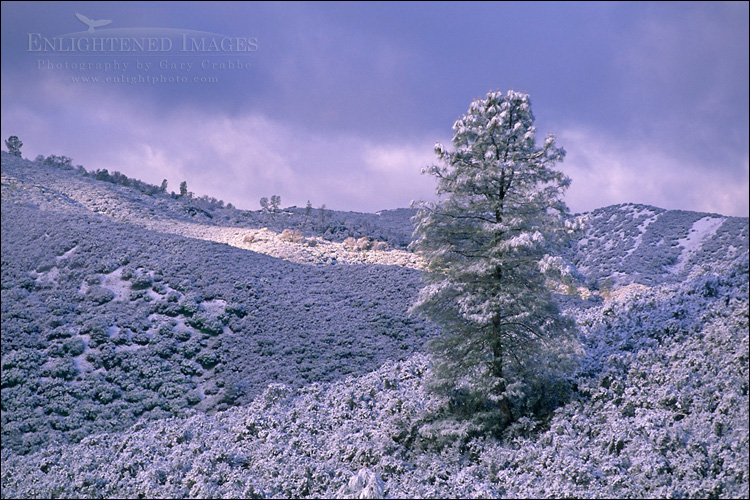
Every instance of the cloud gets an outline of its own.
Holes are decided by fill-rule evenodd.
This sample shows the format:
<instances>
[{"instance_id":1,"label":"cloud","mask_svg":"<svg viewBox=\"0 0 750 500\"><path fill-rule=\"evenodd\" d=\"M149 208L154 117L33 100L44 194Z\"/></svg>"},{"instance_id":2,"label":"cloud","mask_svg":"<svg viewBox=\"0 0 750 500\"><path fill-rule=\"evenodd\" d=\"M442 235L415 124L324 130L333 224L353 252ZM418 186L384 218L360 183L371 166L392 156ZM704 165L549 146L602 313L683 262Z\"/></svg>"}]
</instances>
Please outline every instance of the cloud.
<instances>
[{"instance_id":1,"label":"cloud","mask_svg":"<svg viewBox=\"0 0 750 500\"><path fill-rule=\"evenodd\" d=\"M647 4L631 28L612 35L621 38L618 45L622 49L614 54L615 68L620 77L619 91L615 97L628 121L627 135L661 140L661 149L674 154L686 149L707 164L721 154L723 163L712 168L736 169L748 146L748 75L747 8L732 3L686 4L677 9L665 4Z\"/></svg>"},{"instance_id":2,"label":"cloud","mask_svg":"<svg viewBox=\"0 0 750 500\"><path fill-rule=\"evenodd\" d=\"M568 154L561 167L571 178L573 182L567 194L567 201L573 211L582 212L613 204L626 202L647 204L663 208L700 211L747 217L749 209L748 157L746 155L742 164L726 168L722 165L711 168L704 163L691 160L689 155L682 157L670 156L661 151L657 144L646 142L635 143L627 138L614 137L582 127L565 129L558 136L558 143L564 146Z\"/></svg>"},{"instance_id":3,"label":"cloud","mask_svg":"<svg viewBox=\"0 0 750 500\"><path fill-rule=\"evenodd\" d=\"M53 81L39 81L34 90L38 97L33 104L10 104L2 119L2 133L15 133L28 143L23 155L33 158L37 154L65 154L89 170L108 169L155 184L166 178L172 191L184 180L196 195L209 195L248 209L256 209L261 196L280 195L284 206L304 206L308 199L317 206L325 203L329 208L368 211L408 206L412 199L429 196L434 189L432 180L419 176L420 169L432 160L433 136L422 140L382 141L354 134L311 132L296 124L275 120L257 112L231 116L201 109L179 108L169 113L151 112L134 102L123 102L103 92L84 95L57 87ZM63 127L54 117L76 117Z\"/></svg>"},{"instance_id":4,"label":"cloud","mask_svg":"<svg viewBox=\"0 0 750 500\"><path fill-rule=\"evenodd\" d=\"M747 5L742 3L561 5L551 9L517 4L489 4L477 25L477 8L448 3L427 12L416 4L317 5L231 4L184 10L177 4L145 9L103 4L86 16L116 20L119 26L160 26L207 30L259 39L249 71L216 71L217 83L176 85L73 84L67 71L42 70L26 50L28 32L52 34L83 28L69 3L41 9L35 4L3 2L2 134L22 137L25 155L64 154L87 167L114 169L156 184L166 177L172 189L185 179L196 194L208 194L246 208L257 208L260 196L281 195L283 204L325 203L332 208L369 211L407 205L411 199L432 197L435 180L417 173L433 160L432 145L450 131L450 125L472 100L491 88L530 87L540 128L554 130L570 154L564 165L574 181L568 197L573 210L589 210L614 202L637 201L661 206L747 215L748 87ZM490 26L497 16L528 20L497 34Z\"/></svg>"},{"instance_id":5,"label":"cloud","mask_svg":"<svg viewBox=\"0 0 750 500\"><path fill-rule=\"evenodd\" d=\"M394 144L368 145L364 150L365 166L374 178L381 179L384 188L388 187L401 199L416 196L421 199L432 198L435 191L435 179L423 176L421 172L422 168L435 163L434 142L428 139L415 144Z\"/></svg>"},{"instance_id":6,"label":"cloud","mask_svg":"<svg viewBox=\"0 0 750 500\"><path fill-rule=\"evenodd\" d=\"M424 162L418 146L410 144L378 144L358 136L317 134L299 130L295 125L277 122L258 114L233 117L209 115L182 116L178 114L157 125L150 123L141 124L138 142L142 145L140 149L120 152L124 169L156 171L175 179L187 179L189 188L197 194L208 194L244 208L256 208L261 196L280 195L284 206L292 205L303 206L309 199L317 206L324 203L330 208L369 211L407 206L412 199L425 193L419 187L419 171ZM147 145L147 137L157 133L156 127L165 128L158 146Z\"/></svg>"},{"instance_id":7,"label":"cloud","mask_svg":"<svg viewBox=\"0 0 750 500\"><path fill-rule=\"evenodd\" d=\"M444 137L423 133L421 139L380 140L357 133L312 132L297 124L271 118L259 112L230 115L193 108L178 108L169 113L150 110L136 101L122 101L104 91L82 94L51 80L40 80L24 89L36 99L5 100L2 121L2 135L18 135L25 142L24 155L32 158L37 154L65 154L90 170L105 168L158 185L165 177L174 191L184 179L195 195L210 195L242 208L257 209L259 197L280 194L283 206L304 206L309 199L316 207L325 204L330 208L371 212L383 209L408 206L413 199L433 199L434 179L419 174L421 168L434 162L433 144ZM692 210L742 216L748 216L748 154L737 165L727 165L722 158L710 165L686 152L678 156L663 149L658 142L616 135L584 126L561 128L557 141L569 152L561 168L574 180L567 196L569 206L577 213L616 203L635 202L666 208Z\"/></svg>"}]
</instances>

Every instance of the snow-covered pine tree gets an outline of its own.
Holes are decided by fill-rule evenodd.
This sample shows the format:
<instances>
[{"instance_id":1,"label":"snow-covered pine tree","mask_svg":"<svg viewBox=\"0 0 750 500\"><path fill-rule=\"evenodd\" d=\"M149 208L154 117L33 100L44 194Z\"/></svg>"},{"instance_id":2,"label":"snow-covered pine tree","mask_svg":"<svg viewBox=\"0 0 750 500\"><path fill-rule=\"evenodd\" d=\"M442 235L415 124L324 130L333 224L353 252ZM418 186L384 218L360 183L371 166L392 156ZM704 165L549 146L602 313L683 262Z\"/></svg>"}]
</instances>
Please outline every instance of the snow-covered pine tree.
<instances>
[{"instance_id":1,"label":"snow-covered pine tree","mask_svg":"<svg viewBox=\"0 0 750 500\"><path fill-rule=\"evenodd\" d=\"M444 333L431 344L435 358L435 387L445 391L468 390L496 404L506 425L514 419L508 399L514 377L540 360L539 352L551 344L550 339L569 333L574 325L561 315L545 283L545 273L562 261L552 256L555 248L564 242L569 232L566 222L567 207L561 198L571 179L553 167L564 158L564 150L555 146L555 138L550 134L541 147L537 145L529 96L525 93L492 91L483 99L474 100L466 114L454 123L453 151L449 151L437 143L434 149L443 166L432 166L422 171L437 177L438 202L421 204L415 219L413 249L428 261L425 283L412 309L441 325Z\"/></svg>"}]
</instances>

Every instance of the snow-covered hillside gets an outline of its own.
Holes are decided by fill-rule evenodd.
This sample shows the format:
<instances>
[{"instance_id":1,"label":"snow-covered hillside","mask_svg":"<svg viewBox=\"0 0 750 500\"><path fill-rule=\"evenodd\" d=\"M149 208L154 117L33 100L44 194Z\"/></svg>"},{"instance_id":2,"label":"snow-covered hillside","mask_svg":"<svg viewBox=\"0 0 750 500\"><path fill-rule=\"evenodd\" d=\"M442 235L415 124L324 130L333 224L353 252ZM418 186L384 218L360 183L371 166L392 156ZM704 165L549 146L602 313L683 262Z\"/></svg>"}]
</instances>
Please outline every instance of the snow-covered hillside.
<instances>
[{"instance_id":1,"label":"snow-covered hillside","mask_svg":"<svg viewBox=\"0 0 750 500\"><path fill-rule=\"evenodd\" d=\"M579 215L584 228L565 257L575 267L579 282L561 288L560 305L579 322L581 353L571 376L577 386L573 397L544 422L523 417L499 438L475 434L467 423L444 412L449 403L424 389L431 365L424 343L439 333L433 325L406 313L420 286L421 261L407 250L414 211L406 209L363 214L290 208L276 213L245 211L120 185L2 153L2 497L344 497L361 495L400 497L748 497L748 219L627 204Z\"/></svg>"},{"instance_id":2,"label":"snow-covered hillside","mask_svg":"<svg viewBox=\"0 0 750 500\"><path fill-rule=\"evenodd\" d=\"M572 248L570 258L590 286L599 286L609 278L608 286L636 283L647 285L679 282L696 270L701 273L705 267L720 267L747 252L749 241L747 218L727 217L719 215L677 210L670 211L643 205L625 204L602 208L580 216L584 224L585 232Z\"/></svg>"},{"instance_id":3,"label":"snow-covered hillside","mask_svg":"<svg viewBox=\"0 0 750 500\"><path fill-rule=\"evenodd\" d=\"M351 251L340 242L324 240L313 246L285 241L272 229L224 226L204 216L191 217L184 204L167 196L157 199L124 188L5 156L13 166L3 169L2 248L3 323L3 448L29 452L55 438L73 442L93 432L126 428L138 419L183 415L190 407L211 411L249 402L272 381L297 386L313 381L331 381L353 373L367 373L389 360L403 359L420 348L435 329L406 313L420 283L415 257L400 249ZM248 250L259 249L275 257Z\"/></svg>"}]
</instances>

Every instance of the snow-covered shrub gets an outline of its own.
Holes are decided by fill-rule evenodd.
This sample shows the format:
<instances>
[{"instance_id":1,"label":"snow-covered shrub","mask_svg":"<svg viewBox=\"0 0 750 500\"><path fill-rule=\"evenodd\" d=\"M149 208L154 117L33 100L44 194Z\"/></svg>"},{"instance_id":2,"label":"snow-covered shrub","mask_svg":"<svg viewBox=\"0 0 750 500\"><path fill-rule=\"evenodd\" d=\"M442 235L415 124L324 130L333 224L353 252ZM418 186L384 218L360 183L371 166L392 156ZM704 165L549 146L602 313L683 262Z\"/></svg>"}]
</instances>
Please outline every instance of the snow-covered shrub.
<instances>
[{"instance_id":1,"label":"snow-covered shrub","mask_svg":"<svg viewBox=\"0 0 750 500\"><path fill-rule=\"evenodd\" d=\"M48 166L69 170L73 169L72 159L66 156L50 155L44 159L43 163Z\"/></svg>"},{"instance_id":2,"label":"snow-covered shrub","mask_svg":"<svg viewBox=\"0 0 750 500\"><path fill-rule=\"evenodd\" d=\"M1 379L0 387L5 388L11 388L18 385L23 383L27 378L27 374L23 370L13 367L15 368L3 368L0 373Z\"/></svg>"},{"instance_id":3,"label":"snow-covered shrub","mask_svg":"<svg viewBox=\"0 0 750 500\"><path fill-rule=\"evenodd\" d=\"M137 275L137 271L136 270L133 266L127 265L122 268L120 276L122 280L130 281L128 280L130 280Z\"/></svg>"},{"instance_id":4,"label":"snow-covered shrub","mask_svg":"<svg viewBox=\"0 0 750 500\"><path fill-rule=\"evenodd\" d=\"M190 339L192 335L192 331L188 329L180 328L175 331L173 335L175 339L181 342L184 342Z\"/></svg>"},{"instance_id":5,"label":"snow-covered shrub","mask_svg":"<svg viewBox=\"0 0 750 500\"><path fill-rule=\"evenodd\" d=\"M283 241L301 244L305 242L304 236L300 230L294 229L284 229L278 238Z\"/></svg>"},{"instance_id":6,"label":"snow-covered shrub","mask_svg":"<svg viewBox=\"0 0 750 500\"><path fill-rule=\"evenodd\" d=\"M101 284L103 278L99 275L91 275L93 276L88 276L85 280L86 283L91 286L93 285L97 285Z\"/></svg>"},{"instance_id":7,"label":"snow-covered shrub","mask_svg":"<svg viewBox=\"0 0 750 500\"><path fill-rule=\"evenodd\" d=\"M153 279L150 273L144 271L140 271L135 273L131 280L131 288L135 290L142 290L150 288L153 284Z\"/></svg>"},{"instance_id":8,"label":"snow-covered shrub","mask_svg":"<svg viewBox=\"0 0 750 500\"><path fill-rule=\"evenodd\" d=\"M196 391L189 391L185 396L187 403L191 406L192 406L199 403L202 399L201 395Z\"/></svg>"},{"instance_id":9,"label":"snow-covered shrub","mask_svg":"<svg viewBox=\"0 0 750 500\"><path fill-rule=\"evenodd\" d=\"M88 335L89 339L88 343L89 347L95 348L109 341L109 327L104 319L97 318L87 321L83 326L80 333L83 335Z\"/></svg>"},{"instance_id":10,"label":"snow-covered shrub","mask_svg":"<svg viewBox=\"0 0 750 500\"><path fill-rule=\"evenodd\" d=\"M99 286L90 286L87 292L86 296L94 303L99 305L107 303L115 298L115 293L111 290L107 288Z\"/></svg>"},{"instance_id":11,"label":"snow-covered shrub","mask_svg":"<svg viewBox=\"0 0 750 500\"><path fill-rule=\"evenodd\" d=\"M180 344L178 348L178 352L186 358L191 359L204 348L198 340L194 338Z\"/></svg>"},{"instance_id":12,"label":"snow-covered shrub","mask_svg":"<svg viewBox=\"0 0 750 500\"><path fill-rule=\"evenodd\" d=\"M180 313L186 316L192 316L197 313L200 309L200 305L203 299L200 295L194 294L189 294L184 297L180 303Z\"/></svg>"},{"instance_id":13,"label":"snow-covered shrub","mask_svg":"<svg viewBox=\"0 0 750 500\"><path fill-rule=\"evenodd\" d=\"M177 317L185 312L180 304L175 301L171 300L168 296L166 302L160 301L155 302L152 307L153 313L162 314L172 317Z\"/></svg>"},{"instance_id":14,"label":"snow-covered shrub","mask_svg":"<svg viewBox=\"0 0 750 500\"><path fill-rule=\"evenodd\" d=\"M204 350L197 355L195 359L203 368L212 368L220 362L220 358L216 352L212 350Z\"/></svg>"},{"instance_id":15,"label":"snow-covered shrub","mask_svg":"<svg viewBox=\"0 0 750 500\"><path fill-rule=\"evenodd\" d=\"M85 351L86 347L85 342L80 338L73 338L75 339L70 339L64 342L63 346L64 352L68 355L73 357L77 356L81 354Z\"/></svg>"},{"instance_id":16,"label":"snow-covered shrub","mask_svg":"<svg viewBox=\"0 0 750 500\"><path fill-rule=\"evenodd\" d=\"M217 317L204 312L200 312L185 321L187 324L205 333L212 335L218 335L222 333L224 328L223 322Z\"/></svg>"},{"instance_id":17,"label":"snow-covered shrub","mask_svg":"<svg viewBox=\"0 0 750 500\"><path fill-rule=\"evenodd\" d=\"M370 499L385 498L384 493L385 485L379 475L366 468L360 470L351 477L347 484L341 487L336 493L336 499Z\"/></svg>"},{"instance_id":18,"label":"snow-covered shrub","mask_svg":"<svg viewBox=\"0 0 750 500\"><path fill-rule=\"evenodd\" d=\"M175 353L177 349L177 343L169 339L162 339L153 344L153 352L162 358L167 359L171 357Z\"/></svg>"},{"instance_id":19,"label":"snow-covered shrub","mask_svg":"<svg viewBox=\"0 0 750 500\"><path fill-rule=\"evenodd\" d=\"M46 369L46 375L55 378L60 378L66 380L72 380L79 372L75 363L69 359L57 359L59 360L52 361Z\"/></svg>"},{"instance_id":20,"label":"snow-covered shrub","mask_svg":"<svg viewBox=\"0 0 750 500\"><path fill-rule=\"evenodd\" d=\"M139 332L132 336L132 340L135 344L144 346L150 344L152 339L148 333L144 332Z\"/></svg>"}]
</instances>

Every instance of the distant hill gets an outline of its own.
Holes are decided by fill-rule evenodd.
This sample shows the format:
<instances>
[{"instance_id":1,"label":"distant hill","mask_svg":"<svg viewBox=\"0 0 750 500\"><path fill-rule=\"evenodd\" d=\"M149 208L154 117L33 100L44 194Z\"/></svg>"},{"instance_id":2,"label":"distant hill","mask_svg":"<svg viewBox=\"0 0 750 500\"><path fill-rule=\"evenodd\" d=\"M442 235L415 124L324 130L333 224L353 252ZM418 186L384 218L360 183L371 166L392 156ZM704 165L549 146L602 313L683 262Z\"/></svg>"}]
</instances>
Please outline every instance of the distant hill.
<instances>
[{"instance_id":1,"label":"distant hill","mask_svg":"<svg viewBox=\"0 0 750 500\"><path fill-rule=\"evenodd\" d=\"M575 243L571 252L572 262L590 285L597 286L609 278L613 286L634 283L648 285L679 282L696 270L725 265L746 255L750 241L748 231L748 218L730 217L713 214L676 210L666 210L649 206L633 204L622 204L599 209L581 216L586 230Z\"/></svg>"},{"instance_id":2,"label":"distant hill","mask_svg":"<svg viewBox=\"0 0 750 500\"><path fill-rule=\"evenodd\" d=\"M125 176L21 159L2 152L2 498L71 497L355 497L361 494L396 497L748 497L748 219L623 203L576 216L582 228L563 256L574 270L574 281L558 285L560 306L579 323L580 335L574 373L575 395L542 421L524 416L499 439L475 434L465 421L441 421L447 402L425 390L430 363L424 344L439 333L434 325L407 312L419 289L423 262L408 250L415 210L401 209L369 214L289 207L275 213L239 210L207 197L180 197Z\"/></svg>"}]
</instances>

